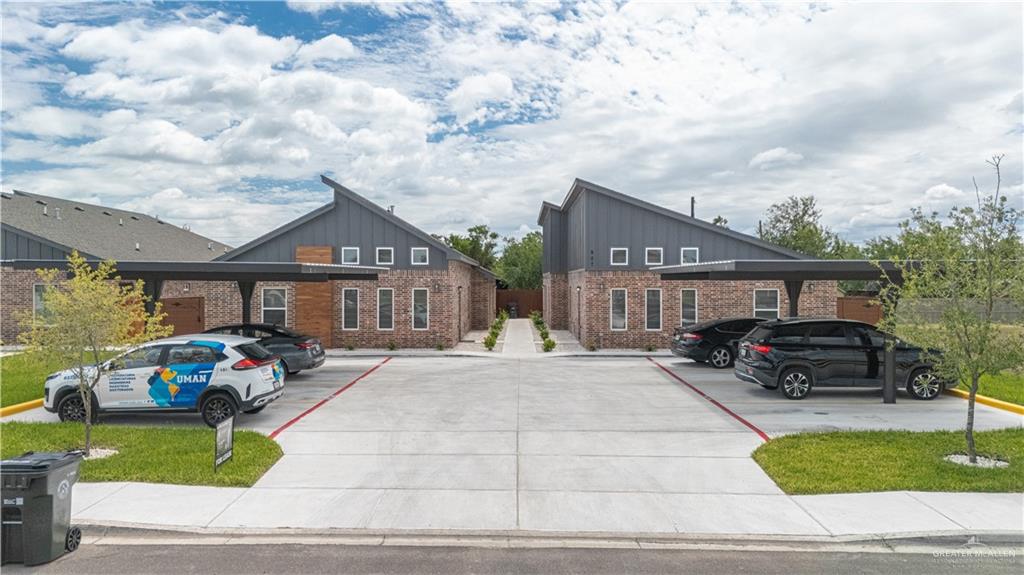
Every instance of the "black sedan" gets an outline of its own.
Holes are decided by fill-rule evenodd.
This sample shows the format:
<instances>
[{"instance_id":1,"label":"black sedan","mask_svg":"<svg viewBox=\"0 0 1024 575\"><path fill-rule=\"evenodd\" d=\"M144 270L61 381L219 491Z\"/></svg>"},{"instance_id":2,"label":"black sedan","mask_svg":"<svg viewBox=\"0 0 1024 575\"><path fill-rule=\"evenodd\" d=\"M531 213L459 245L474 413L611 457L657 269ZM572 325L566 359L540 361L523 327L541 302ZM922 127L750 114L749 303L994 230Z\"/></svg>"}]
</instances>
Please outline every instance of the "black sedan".
<instances>
[{"instance_id":1,"label":"black sedan","mask_svg":"<svg viewBox=\"0 0 1024 575\"><path fill-rule=\"evenodd\" d=\"M273 353L281 357L289 374L295 374L302 370L316 368L323 364L325 359L325 352L319 339L313 337L300 334L282 326L271 324L236 324L222 326L208 330L204 333L235 335L260 338L259 343Z\"/></svg>"},{"instance_id":2,"label":"black sedan","mask_svg":"<svg viewBox=\"0 0 1024 575\"><path fill-rule=\"evenodd\" d=\"M723 369L733 364L737 351L737 342L765 319L757 318L725 318L691 325L685 325L676 329L671 346L674 355L691 359L698 362L706 362L714 368Z\"/></svg>"}]
</instances>

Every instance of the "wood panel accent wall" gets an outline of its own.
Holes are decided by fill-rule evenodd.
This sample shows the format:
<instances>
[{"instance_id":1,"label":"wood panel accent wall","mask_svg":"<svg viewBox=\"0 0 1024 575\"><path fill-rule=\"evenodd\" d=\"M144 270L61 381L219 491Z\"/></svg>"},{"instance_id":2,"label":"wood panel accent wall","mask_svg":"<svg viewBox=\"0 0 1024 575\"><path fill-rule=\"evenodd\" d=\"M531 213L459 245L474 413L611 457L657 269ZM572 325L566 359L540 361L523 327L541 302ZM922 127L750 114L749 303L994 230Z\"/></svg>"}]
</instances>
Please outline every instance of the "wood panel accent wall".
<instances>
[{"instance_id":1,"label":"wood panel accent wall","mask_svg":"<svg viewBox=\"0 0 1024 575\"><path fill-rule=\"evenodd\" d=\"M295 282L295 329L300 333L318 337L326 348L334 347L331 322L334 315L334 303L332 282ZM333 246L297 246L295 256L296 262L333 264Z\"/></svg>"}]
</instances>

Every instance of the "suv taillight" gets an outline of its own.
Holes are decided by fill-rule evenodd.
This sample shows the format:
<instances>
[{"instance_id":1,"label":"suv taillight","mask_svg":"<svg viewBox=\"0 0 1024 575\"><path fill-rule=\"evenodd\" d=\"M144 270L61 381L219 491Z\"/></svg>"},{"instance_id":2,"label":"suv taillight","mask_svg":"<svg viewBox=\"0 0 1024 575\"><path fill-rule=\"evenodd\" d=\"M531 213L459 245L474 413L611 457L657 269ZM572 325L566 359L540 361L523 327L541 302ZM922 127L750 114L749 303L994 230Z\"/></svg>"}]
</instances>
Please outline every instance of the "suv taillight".
<instances>
[{"instance_id":1,"label":"suv taillight","mask_svg":"<svg viewBox=\"0 0 1024 575\"><path fill-rule=\"evenodd\" d=\"M279 359L276 355L263 361L257 361L250 358L245 358L232 365L232 369L237 370L243 370L255 368L275 363Z\"/></svg>"},{"instance_id":2,"label":"suv taillight","mask_svg":"<svg viewBox=\"0 0 1024 575\"><path fill-rule=\"evenodd\" d=\"M750 350L766 355L771 352L772 348L770 345L760 344L753 344L749 346Z\"/></svg>"},{"instance_id":3,"label":"suv taillight","mask_svg":"<svg viewBox=\"0 0 1024 575\"><path fill-rule=\"evenodd\" d=\"M294 344L296 347L302 350L312 349L315 345L315 343L313 342L300 342L302 343L298 343Z\"/></svg>"}]
</instances>

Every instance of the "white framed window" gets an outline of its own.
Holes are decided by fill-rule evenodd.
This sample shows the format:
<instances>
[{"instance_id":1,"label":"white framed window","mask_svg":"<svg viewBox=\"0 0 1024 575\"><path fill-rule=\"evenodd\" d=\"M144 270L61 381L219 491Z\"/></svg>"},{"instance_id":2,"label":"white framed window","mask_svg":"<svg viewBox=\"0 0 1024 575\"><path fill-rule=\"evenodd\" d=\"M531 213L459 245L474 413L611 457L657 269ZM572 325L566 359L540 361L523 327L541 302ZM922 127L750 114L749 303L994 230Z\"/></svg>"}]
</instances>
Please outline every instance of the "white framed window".
<instances>
[{"instance_id":1,"label":"white framed window","mask_svg":"<svg viewBox=\"0 0 1024 575\"><path fill-rule=\"evenodd\" d=\"M648 331L661 331L662 327L662 290L658 288L645 289L645 329Z\"/></svg>"},{"instance_id":2,"label":"white framed window","mask_svg":"<svg viewBox=\"0 0 1024 575\"><path fill-rule=\"evenodd\" d=\"M342 291L343 304L342 309L342 330L358 330L359 324L359 290L356 288L344 288Z\"/></svg>"},{"instance_id":3,"label":"white framed window","mask_svg":"<svg viewBox=\"0 0 1024 575\"><path fill-rule=\"evenodd\" d=\"M613 247L610 251L610 265L615 266L627 266L629 262L628 248L622 247Z\"/></svg>"},{"instance_id":4,"label":"white framed window","mask_svg":"<svg viewBox=\"0 0 1024 575\"><path fill-rule=\"evenodd\" d=\"M610 289L610 327L611 331L625 331L628 325L627 290L623 288Z\"/></svg>"},{"instance_id":5,"label":"white framed window","mask_svg":"<svg viewBox=\"0 0 1024 575\"><path fill-rule=\"evenodd\" d=\"M425 288L413 288L412 293L412 330L429 330L429 290Z\"/></svg>"},{"instance_id":6,"label":"white framed window","mask_svg":"<svg viewBox=\"0 0 1024 575\"><path fill-rule=\"evenodd\" d=\"M376 256L375 260L377 265L394 265L394 247L376 247Z\"/></svg>"},{"instance_id":7,"label":"white framed window","mask_svg":"<svg viewBox=\"0 0 1024 575\"><path fill-rule=\"evenodd\" d=\"M279 287L264 287L261 291L261 319L262 323L279 325L283 326L287 324L287 288Z\"/></svg>"},{"instance_id":8,"label":"white framed window","mask_svg":"<svg viewBox=\"0 0 1024 575\"><path fill-rule=\"evenodd\" d=\"M699 263L699 247L682 247L680 253L680 264L686 264Z\"/></svg>"},{"instance_id":9,"label":"white framed window","mask_svg":"<svg viewBox=\"0 0 1024 575\"><path fill-rule=\"evenodd\" d=\"M394 290L391 288L378 288L377 293L377 330L390 331L394 329Z\"/></svg>"},{"instance_id":10,"label":"white framed window","mask_svg":"<svg viewBox=\"0 0 1024 575\"><path fill-rule=\"evenodd\" d=\"M358 265L360 262L360 253L359 247L347 246L349 247L342 247L342 264L351 265Z\"/></svg>"},{"instance_id":11,"label":"white framed window","mask_svg":"<svg viewBox=\"0 0 1024 575\"><path fill-rule=\"evenodd\" d=\"M33 319L45 318L45 314L44 295L46 291L50 286L47 284L33 284Z\"/></svg>"},{"instance_id":12,"label":"white framed window","mask_svg":"<svg viewBox=\"0 0 1024 575\"><path fill-rule=\"evenodd\" d=\"M645 250L645 264L649 266L658 265L663 265L663 248L659 247L647 247Z\"/></svg>"},{"instance_id":13,"label":"white framed window","mask_svg":"<svg viewBox=\"0 0 1024 575\"><path fill-rule=\"evenodd\" d=\"M681 325L694 324L698 322L698 298L697 289L687 288L683 288L680 293Z\"/></svg>"},{"instance_id":14,"label":"white framed window","mask_svg":"<svg viewBox=\"0 0 1024 575\"><path fill-rule=\"evenodd\" d=\"M413 247L411 250L411 265L429 265L429 248L425 247Z\"/></svg>"},{"instance_id":15,"label":"white framed window","mask_svg":"<svg viewBox=\"0 0 1024 575\"><path fill-rule=\"evenodd\" d=\"M753 293L753 313L756 318L777 319L779 316L779 289L755 289Z\"/></svg>"}]
</instances>

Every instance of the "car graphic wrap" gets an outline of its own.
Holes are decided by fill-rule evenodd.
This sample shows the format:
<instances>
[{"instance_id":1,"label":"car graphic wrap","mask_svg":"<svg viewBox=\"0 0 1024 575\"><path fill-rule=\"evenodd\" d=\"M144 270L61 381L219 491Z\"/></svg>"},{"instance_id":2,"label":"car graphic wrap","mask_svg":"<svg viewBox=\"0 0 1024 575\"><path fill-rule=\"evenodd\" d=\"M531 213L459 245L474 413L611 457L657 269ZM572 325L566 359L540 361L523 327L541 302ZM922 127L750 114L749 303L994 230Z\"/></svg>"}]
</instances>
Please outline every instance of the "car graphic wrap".
<instances>
[{"instance_id":1,"label":"car graphic wrap","mask_svg":"<svg viewBox=\"0 0 1024 575\"><path fill-rule=\"evenodd\" d=\"M209 347L213 349L219 353L223 351L225 347L225 343L211 341L199 340L195 340L187 342L191 345Z\"/></svg>"},{"instance_id":2,"label":"car graphic wrap","mask_svg":"<svg viewBox=\"0 0 1024 575\"><path fill-rule=\"evenodd\" d=\"M199 364L177 364L170 366L157 368L153 375L148 379L149 389L149 395L158 407L178 407L191 408L195 407L198 399L203 390L210 384L215 366L213 362Z\"/></svg>"}]
</instances>

